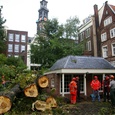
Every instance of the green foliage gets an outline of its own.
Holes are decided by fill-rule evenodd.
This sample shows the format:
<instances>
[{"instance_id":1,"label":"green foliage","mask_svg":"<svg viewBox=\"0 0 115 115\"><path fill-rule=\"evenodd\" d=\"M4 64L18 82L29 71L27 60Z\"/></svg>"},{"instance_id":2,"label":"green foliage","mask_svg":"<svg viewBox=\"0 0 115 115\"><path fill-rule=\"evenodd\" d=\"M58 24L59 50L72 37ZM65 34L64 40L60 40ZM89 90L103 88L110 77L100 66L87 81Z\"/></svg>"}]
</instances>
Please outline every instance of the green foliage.
<instances>
[{"instance_id":1,"label":"green foliage","mask_svg":"<svg viewBox=\"0 0 115 115\"><path fill-rule=\"evenodd\" d=\"M0 54L0 65L2 65L6 63L7 58L4 54Z\"/></svg>"},{"instance_id":2,"label":"green foliage","mask_svg":"<svg viewBox=\"0 0 115 115\"><path fill-rule=\"evenodd\" d=\"M70 18L66 20L66 24L64 26L65 33L65 37L71 39L77 39L78 35L78 26L80 22L77 16L73 16L75 17L70 17Z\"/></svg>"},{"instance_id":3,"label":"green foliage","mask_svg":"<svg viewBox=\"0 0 115 115\"><path fill-rule=\"evenodd\" d=\"M20 73L25 69L27 68L23 61L20 57L16 57L10 56L12 57L8 57L6 63L6 64L10 66L11 65L13 65L16 70L16 72L15 70L16 74Z\"/></svg>"},{"instance_id":4,"label":"green foliage","mask_svg":"<svg viewBox=\"0 0 115 115\"><path fill-rule=\"evenodd\" d=\"M42 32L42 36L40 33L36 38L36 45L34 44L31 45L31 55L32 53L31 60L32 58L31 62L33 63L37 63L41 64L41 68L49 68L59 59L69 55L82 55L84 49L82 48L84 48L82 43L78 45L75 40L67 38L63 38L64 29L63 25L59 25L58 21L56 20L58 19L51 19L53 20L48 20L44 26L44 30ZM74 19L75 23L74 23L75 25L78 21L79 22L78 18L76 18ZM72 21L68 21L69 23Z\"/></svg>"},{"instance_id":5,"label":"green foliage","mask_svg":"<svg viewBox=\"0 0 115 115\"><path fill-rule=\"evenodd\" d=\"M18 75L17 75L15 79L14 78L13 83L17 83L21 85L20 86L21 88L25 88L26 86L31 84L32 82L33 84L37 77L33 74L31 73L23 73Z\"/></svg>"},{"instance_id":6,"label":"green foliage","mask_svg":"<svg viewBox=\"0 0 115 115\"><path fill-rule=\"evenodd\" d=\"M6 32L5 32L5 27L3 25L7 21L2 16L2 15L0 16L0 53L4 52L6 50ZM2 8L4 7L0 6L0 12L2 11ZM1 13L0 13L1 14Z\"/></svg>"}]
</instances>

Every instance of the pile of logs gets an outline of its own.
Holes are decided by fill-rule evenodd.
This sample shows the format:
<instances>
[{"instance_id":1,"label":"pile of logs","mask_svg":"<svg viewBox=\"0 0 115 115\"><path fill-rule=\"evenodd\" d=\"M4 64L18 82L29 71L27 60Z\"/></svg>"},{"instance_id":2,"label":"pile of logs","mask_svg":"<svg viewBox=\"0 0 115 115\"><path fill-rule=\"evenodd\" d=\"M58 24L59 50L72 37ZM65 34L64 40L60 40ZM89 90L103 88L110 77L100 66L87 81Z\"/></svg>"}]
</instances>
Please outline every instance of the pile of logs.
<instances>
[{"instance_id":1,"label":"pile of logs","mask_svg":"<svg viewBox=\"0 0 115 115\"><path fill-rule=\"evenodd\" d=\"M21 90L19 85L17 85L19 84L15 85L12 89L7 92L0 92L0 114L3 114L7 112L11 109L13 102L18 94L22 92L22 90ZM38 95L38 89L37 85L38 86L42 88L44 88L48 87L49 83L49 79L46 76L42 76L38 78L36 83L33 83L25 87L23 90L26 97L37 97ZM32 110L36 110L34 109L44 111L48 109L50 109L50 111L53 107L57 107L57 105L56 100L52 97L51 96L47 98L46 103L45 101L41 101L39 100L35 101L32 105Z\"/></svg>"}]
</instances>

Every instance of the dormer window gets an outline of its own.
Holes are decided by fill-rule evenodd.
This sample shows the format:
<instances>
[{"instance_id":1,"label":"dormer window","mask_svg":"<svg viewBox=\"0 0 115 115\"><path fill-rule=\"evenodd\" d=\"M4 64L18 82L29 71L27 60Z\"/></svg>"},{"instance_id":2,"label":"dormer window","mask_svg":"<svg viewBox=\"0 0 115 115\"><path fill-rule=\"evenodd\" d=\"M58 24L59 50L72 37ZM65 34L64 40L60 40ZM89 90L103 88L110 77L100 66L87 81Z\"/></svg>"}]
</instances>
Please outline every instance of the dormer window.
<instances>
[{"instance_id":1,"label":"dormer window","mask_svg":"<svg viewBox=\"0 0 115 115\"><path fill-rule=\"evenodd\" d=\"M106 9L106 14L107 16L108 12Z\"/></svg>"},{"instance_id":2,"label":"dormer window","mask_svg":"<svg viewBox=\"0 0 115 115\"><path fill-rule=\"evenodd\" d=\"M112 16L108 17L108 18L104 20L104 26L106 26L112 23Z\"/></svg>"}]
</instances>

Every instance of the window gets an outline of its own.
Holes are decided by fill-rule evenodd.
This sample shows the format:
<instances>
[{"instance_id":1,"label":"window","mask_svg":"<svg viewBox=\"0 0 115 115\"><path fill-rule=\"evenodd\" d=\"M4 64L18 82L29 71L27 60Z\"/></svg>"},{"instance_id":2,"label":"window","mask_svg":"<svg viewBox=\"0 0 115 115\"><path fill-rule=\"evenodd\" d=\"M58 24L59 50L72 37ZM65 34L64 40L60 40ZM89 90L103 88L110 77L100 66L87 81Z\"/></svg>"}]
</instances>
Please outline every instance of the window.
<instances>
[{"instance_id":1,"label":"window","mask_svg":"<svg viewBox=\"0 0 115 115\"><path fill-rule=\"evenodd\" d=\"M84 37L84 32L80 33L80 41L83 41Z\"/></svg>"},{"instance_id":2,"label":"window","mask_svg":"<svg viewBox=\"0 0 115 115\"><path fill-rule=\"evenodd\" d=\"M15 34L15 42L19 42L20 40L20 35L19 34Z\"/></svg>"},{"instance_id":3,"label":"window","mask_svg":"<svg viewBox=\"0 0 115 115\"><path fill-rule=\"evenodd\" d=\"M13 44L8 44L8 52L13 52Z\"/></svg>"},{"instance_id":4,"label":"window","mask_svg":"<svg viewBox=\"0 0 115 115\"><path fill-rule=\"evenodd\" d=\"M19 45L15 45L14 52L19 52Z\"/></svg>"},{"instance_id":5,"label":"window","mask_svg":"<svg viewBox=\"0 0 115 115\"><path fill-rule=\"evenodd\" d=\"M89 28L88 29L87 28L85 32L85 36L86 38L90 37L90 28Z\"/></svg>"},{"instance_id":6,"label":"window","mask_svg":"<svg viewBox=\"0 0 115 115\"><path fill-rule=\"evenodd\" d=\"M88 41L86 45L88 51L91 51L91 41Z\"/></svg>"},{"instance_id":7,"label":"window","mask_svg":"<svg viewBox=\"0 0 115 115\"><path fill-rule=\"evenodd\" d=\"M64 91L65 93L69 93L69 89L68 85L71 81L72 79L72 75L71 75L67 74L69 75L65 75L64 80ZM82 75L78 76L80 77L80 81L81 89L82 93L84 90L84 79ZM62 94L62 76L61 78L61 90L60 90Z\"/></svg>"},{"instance_id":8,"label":"window","mask_svg":"<svg viewBox=\"0 0 115 115\"><path fill-rule=\"evenodd\" d=\"M25 45L21 45L21 52L24 52L25 50Z\"/></svg>"},{"instance_id":9,"label":"window","mask_svg":"<svg viewBox=\"0 0 115 115\"><path fill-rule=\"evenodd\" d=\"M115 43L113 43L112 46L112 56L115 56Z\"/></svg>"},{"instance_id":10,"label":"window","mask_svg":"<svg viewBox=\"0 0 115 115\"><path fill-rule=\"evenodd\" d=\"M108 56L107 52L108 54L107 46L103 46L102 49L102 53L104 58L106 58Z\"/></svg>"},{"instance_id":11,"label":"window","mask_svg":"<svg viewBox=\"0 0 115 115\"><path fill-rule=\"evenodd\" d=\"M21 42L26 42L26 36L25 35L21 35Z\"/></svg>"},{"instance_id":12,"label":"window","mask_svg":"<svg viewBox=\"0 0 115 115\"><path fill-rule=\"evenodd\" d=\"M9 41L13 41L14 37L13 39L13 34L9 33Z\"/></svg>"},{"instance_id":13,"label":"window","mask_svg":"<svg viewBox=\"0 0 115 115\"><path fill-rule=\"evenodd\" d=\"M111 22L112 24L112 16L108 17L108 18L104 20L104 26L106 26L110 24Z\"/></svg>"},{"instance_id":14,"label":"window","mask_svg":"<svg viewBox=\"0 0 115 115\"><path fill-rule=\"evenodd\" d=\"M20 56L18 55L14 55L14 57L18 58Z\"/></svg>"},{"instance_id":15,"label":"window","mask_svg":"<svg viewBox=\"0 0 115 115\"><path fill-rule=\"evenodd\" d=\"M55 86L55 82L54 78L51 78L51 87L54 87Z\"/></svg>"},{"instance_id":16,"label":"window","mask_svg":"<svg viewBox=\"0 0 115 115\"><path fill-rule=\"evenodd\" d=\"M110 38L111 38L115 37L115 28L114 28L110 30Z\"/></svg>"},{"instance_id":17,"label":"window","mask_svg":"<svg viewBox=\"0 0 115 115\"><path fill-rule=\"evenodd\" d=\"M101 41L103 42L107 40L107 36L106 31L105 33L101 34Z\"/></svg>"}]
</instances>

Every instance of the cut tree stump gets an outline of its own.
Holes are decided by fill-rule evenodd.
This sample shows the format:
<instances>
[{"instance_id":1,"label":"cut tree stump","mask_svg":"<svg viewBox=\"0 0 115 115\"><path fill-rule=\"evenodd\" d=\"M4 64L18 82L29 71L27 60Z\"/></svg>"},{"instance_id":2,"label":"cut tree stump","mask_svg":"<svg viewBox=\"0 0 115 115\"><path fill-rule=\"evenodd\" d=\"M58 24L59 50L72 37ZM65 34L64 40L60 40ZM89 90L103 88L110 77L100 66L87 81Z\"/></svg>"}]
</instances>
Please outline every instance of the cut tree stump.
<instances>
[{"instance_id":1,"label":"cut tree stump","mask_svg":"<svg viewBox=\"0 0 115 115\"><path fill-rule=\"evenodd\" d=\"M50 96L50 97L47 98L46 103L51 105L51 107L57 107L57 103L55 99L54 98Z\"/></svg>"},{"instance_id":2,"label":"cut tree stump","mask_svg":"<svg viewBox=\"0 0 115 115\"><path fill-rule=\"evenodd\" d=\"M37 97L38 95L38 90L36 84L32 84L28 86L24 89L24 93L26 97Z\"/></svg>"},{"instance_id":3,"label":"cut tree stump","mask_svg":"<svg viewBox=\"0 0 115 115\"><path fill-rule=\"evenodd\" d=\"M49 83L49 80L47 76L42 76L38 78L38 84L41 88L45 88L48 87Z\"/></svg>"},{"instance_id":4,"label":"cut tree stump","mask_svg":"<svg viewBox=\"0 0 115 115\"><path fill-rule=\"evenodd\" d=\"M38 100L33 103L32 104L32 108L33 112L35 109L40 111L51 110L52 109L49 103L48 105L45 101Z\"/></svg>"},{"instance_id":5,"label":"cut tree stump","mask_svg":"<svg viewBox=\"0 0 115 115\"><path fill-rule=\"evenodd\" d=\"M21 90L18 84L14 86L10 91L6 92L0 92L0 114L6 113L7 112L11 109L12 105L13 102L17 94L18 94L22 91Z\"/></svg>"}]
</instances>

